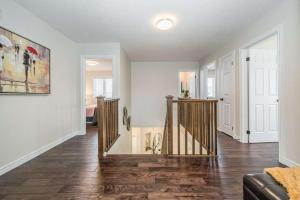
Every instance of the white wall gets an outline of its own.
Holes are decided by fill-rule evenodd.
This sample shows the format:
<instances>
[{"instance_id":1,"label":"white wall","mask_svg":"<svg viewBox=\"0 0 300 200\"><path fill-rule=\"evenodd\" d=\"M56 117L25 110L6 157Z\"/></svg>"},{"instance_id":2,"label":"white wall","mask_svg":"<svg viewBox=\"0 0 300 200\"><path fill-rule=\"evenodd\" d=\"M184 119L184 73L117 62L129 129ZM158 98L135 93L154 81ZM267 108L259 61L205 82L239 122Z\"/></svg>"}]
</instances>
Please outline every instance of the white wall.
<instances>
[{"instance_id":1,"label":"white wall","mask_svg":"<svg viewBox=\"0 0 300 200\"><path fill-rule=\"evenodd\" d=\"M166 95L173 95L174 97L178 97L178 74L179 70L196 70L198 73L199 67L199 62L131 62L131 73L132 81L131 83L132 99L131 103L132 107L132 117L133 126L138 127L163 127L165 119L166 111Z\"/></svg>"},{"instance_id":2,"label":"white wall","mask_svg":"<svg viewBox=\"0 0 300 200\"><path fill-rule=\"evenodd\" d=\"M132 142L131 131L127 131L126 126L123 125L123 120L122 116L123 112L123 107L126 106L128 111L128 114L130 117L131 113L131 70L130 61L128 57L122 48L120 46L120 68L119 79L120 77L119 88L120 99L119 110L119 123L121 128L120 130L122 134L115 144L113 146L109 152L111 154L130 154L132 151Z\"/></svg>"},{"instance_id":3,"label":"white wall","mask_svg":"<svg viewBox=\"0 0 300 200\"><path fill-rule=\"evenodd\" d=\"M60 139L77 134L79 130L79 84L79 53L77 44L73 42L15 3L10 0L1 0L0 26L4 27L45 46L51 49L51 95L0 95L0 173L2 173L12 166L8 164L31 152Z\"/></svg>"},{"instance_id":4,"label":"white wall","mask_svg":"<svg viewBox=\"0 0 300 200\"><path fill-rule=\"evenodd\" d=\"M281 110L281 122L280 124L281 128L280 157L280 161L288 165L300 165L300 150L299 146L300 136L299 132L300 128L300 108L299 104L300 94L300 64L299 60L300 44L300 0L286 0L277 5L277 6L254 24L249 24L249 28L234 36L232 38L226 45L220 46L219 50L213 53L205 59L201 61L201 66L218 59L230 51L235 50L236 52L236 86L237 90L236 95L236 117L237 121L236 126L238 131L240 128L240 115L239 103L240 99L239 86L239 73L240 69L239 60L239 48L259 36L279 25L283 25L283 49L282 53L283 57L282 72L279 76L281 84L280 86L282 91L280 100Z\"/></svg>"}]
</instances>

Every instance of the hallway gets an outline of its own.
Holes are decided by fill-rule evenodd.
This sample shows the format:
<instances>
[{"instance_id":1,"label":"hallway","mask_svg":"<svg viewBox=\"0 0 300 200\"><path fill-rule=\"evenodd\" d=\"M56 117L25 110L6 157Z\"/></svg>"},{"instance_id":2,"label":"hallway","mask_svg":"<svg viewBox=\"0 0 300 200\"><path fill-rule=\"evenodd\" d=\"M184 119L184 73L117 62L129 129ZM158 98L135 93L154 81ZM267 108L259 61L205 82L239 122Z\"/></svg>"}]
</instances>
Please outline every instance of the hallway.
<instances>
[{"instance_id":1,"label":"hallway","mask_svg":"<svg viewBox=\"0 0 300 200\"><path fill-rule=\"evenodd\" d=\"M97 141L96 128L89 128L86 136L77 136L71 139L23 165L0 177L0 199L31 199L127 199L174 199L178 198L213 199L242 199L242 175L249 173L260 173L266 167L278 166L278 144L274 143L254 144L242 144L223 134L219 134L219 155L215 160L202 157L167 157L159 155L110 155L99 164L97 156Z\"/></svg>"}]
</instances>

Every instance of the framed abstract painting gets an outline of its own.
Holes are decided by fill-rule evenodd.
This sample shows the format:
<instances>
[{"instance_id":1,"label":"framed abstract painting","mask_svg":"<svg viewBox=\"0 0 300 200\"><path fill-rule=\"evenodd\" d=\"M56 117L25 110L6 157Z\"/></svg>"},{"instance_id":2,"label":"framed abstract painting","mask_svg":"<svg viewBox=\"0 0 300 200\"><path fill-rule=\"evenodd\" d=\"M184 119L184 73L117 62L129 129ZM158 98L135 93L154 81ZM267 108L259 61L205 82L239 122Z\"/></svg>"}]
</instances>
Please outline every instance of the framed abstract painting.
<instances>
[{"instance_id":1,"label":"framed abstract painting","mask_svg":"<svg viewBox=\"0 0 300 200\"><path fill-rule=\"evenodd\" d=\"M4 28L0 27L0 94L50 94L50 49L17 34Z\"/></svg>"}]
</instances>

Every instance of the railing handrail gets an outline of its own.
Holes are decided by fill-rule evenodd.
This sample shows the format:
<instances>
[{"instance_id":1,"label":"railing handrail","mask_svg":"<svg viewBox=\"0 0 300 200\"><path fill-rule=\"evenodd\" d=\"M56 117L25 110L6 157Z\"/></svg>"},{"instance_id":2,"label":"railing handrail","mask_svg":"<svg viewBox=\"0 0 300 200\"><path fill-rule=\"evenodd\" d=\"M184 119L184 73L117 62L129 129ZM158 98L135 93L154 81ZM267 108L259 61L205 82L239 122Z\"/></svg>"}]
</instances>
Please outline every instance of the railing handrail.
<instances>
[{"instance_id":1,"label":"railing handrail","mask_svg":"<svg viewBox=\"0 0 300 200\"><path fill-rule=\"evenodd\" d=\"M168 133L167 129L167 125L168 121L167 122L168 117L166 112L165 122L163 136L161 151L161 154L167 154L167 133Z\"/></svg>"},{"instance_id":2,"label":"railing handrail","mask_svg":"<svg viewBox=\"0 0 300 200\"><path fill-rule=\"evenodd\" d=\"M121 99L117 98L104 98L104 101L107 102L119 101ZM101 96L100 97L101 99Z\"/></svg>"},{"instance_id":3,"label":"railing handrail","mask_svg":"<svg viewBox=\"0 0 300 200\"><path fill-rule=\"evenodd\" d=\"M180 98L172 100L173 103L182 102L218 102L218 100L216 99L198 99L184 98Z\"/></svg>"}]
</instances>

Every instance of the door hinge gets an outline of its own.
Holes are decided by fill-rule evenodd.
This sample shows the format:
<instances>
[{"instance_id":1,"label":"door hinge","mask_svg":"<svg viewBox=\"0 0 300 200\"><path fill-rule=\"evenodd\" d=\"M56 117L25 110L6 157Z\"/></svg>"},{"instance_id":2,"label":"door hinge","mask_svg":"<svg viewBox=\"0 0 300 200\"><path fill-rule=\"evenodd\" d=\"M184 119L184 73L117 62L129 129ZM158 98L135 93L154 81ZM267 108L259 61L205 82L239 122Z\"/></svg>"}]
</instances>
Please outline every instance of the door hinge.
<instances>
[{"instance_id":1,"label":"door hinge","mask_svg":"<svg viewBox=\"0 0 300 200\"><path fill-rule=\"evenodd\" d=\"M249 136L250 134L250 130L247 130L246 132Z\"/></svg>"},{"instance_id":2,"label":"door hinge","mask_svg":"<svg viewBox=\"0 0 300 200\"><path fill-rule=\"evenodd\" d=\"M232 130L233 132L234 128L232 125Z\"/></svg>"},{"instance_id":3,"label":"door hinge","mask_svg":"<svg viewBox=\"0 0 300 200\"><path fill-rule=\"evenodd\" d=\"M247 57L246 60L248 63L250 61L250 57Z\"/></svg>"}]
</instances>

